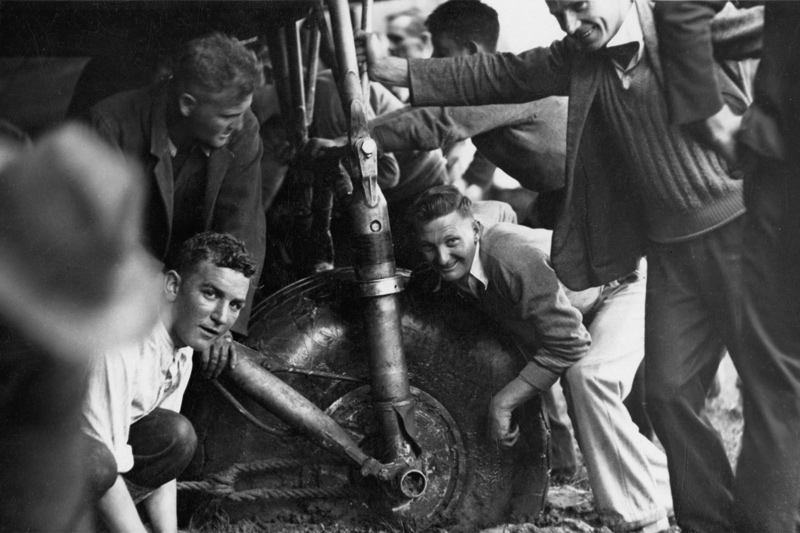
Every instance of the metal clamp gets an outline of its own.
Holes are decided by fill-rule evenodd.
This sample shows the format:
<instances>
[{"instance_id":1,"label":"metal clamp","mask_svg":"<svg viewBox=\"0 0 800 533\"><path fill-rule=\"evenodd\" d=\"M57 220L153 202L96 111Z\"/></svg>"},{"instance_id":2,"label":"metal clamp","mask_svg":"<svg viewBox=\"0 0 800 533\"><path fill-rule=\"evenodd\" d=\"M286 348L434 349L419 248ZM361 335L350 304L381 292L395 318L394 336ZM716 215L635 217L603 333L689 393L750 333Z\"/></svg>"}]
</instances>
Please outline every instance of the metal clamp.
<instances>
[{"instance_id":1,"label":"metal clamp","mask_svg":"<svg viewBox=\"0 0 800 533\"><path fill-rule=\"evenodd\" d=\"M395 294L403 291L405 287L406 279L401 276L393 276L395 277L384 278L376 280L364 281L355 281L359 297L374 297Z\"/></svg>"}]
</instances>

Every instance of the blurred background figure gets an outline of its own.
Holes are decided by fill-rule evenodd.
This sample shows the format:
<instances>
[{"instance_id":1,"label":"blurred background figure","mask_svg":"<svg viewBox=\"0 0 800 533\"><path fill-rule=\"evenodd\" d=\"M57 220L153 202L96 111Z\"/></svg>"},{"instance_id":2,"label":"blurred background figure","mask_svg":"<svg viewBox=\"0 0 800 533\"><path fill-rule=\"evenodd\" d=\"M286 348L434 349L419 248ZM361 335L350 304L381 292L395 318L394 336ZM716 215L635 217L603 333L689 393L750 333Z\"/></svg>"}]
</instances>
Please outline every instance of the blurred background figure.
<instances>
[{"instance_id":1,"label":"blurred background figure","mask_svg":"<svg viewBox=\"0 0 800 533\"><path fill-rule=\"evenodd\" d=\"M432 57L433 51L430 35L425 24L427 14L418 8L414 7L409 9L394 13L386 17L386 32L387 48L391 56L409 59ZM390 89L401 102L407 103L409 99L408 89L398 87Z\"/></svg>"},{"instance_id":2,"label":"blurred background figure","mask_svg":"<svg viewBox=\"0 0 800 533\"><path fill-rule=\"evenodd\" d=\"M407 58L426 58L431 57L433 50L430 34L427 30L425 23L427 15L417 8L412 8L388 16L386 36L388 41L388 49L390 54L396 57Z\"/></svg>"},{"instance_id":3,"label":"blurred background figure","mask_svg":"<svg viewBox=\"0 0 800 533\"><path fill-rule=\"evenodd\" d=\"M10 125L0 127L0 278L0 531L85 531L91 528L91 518L87 513L84 472L84 453L78 427L88 363L97 353L138 336L151 327L156 318L158 270L140 243L143 192L131 166L126 165L89 131L70 125L42 138L34 147Z\"/></svg>"}]
</instances>

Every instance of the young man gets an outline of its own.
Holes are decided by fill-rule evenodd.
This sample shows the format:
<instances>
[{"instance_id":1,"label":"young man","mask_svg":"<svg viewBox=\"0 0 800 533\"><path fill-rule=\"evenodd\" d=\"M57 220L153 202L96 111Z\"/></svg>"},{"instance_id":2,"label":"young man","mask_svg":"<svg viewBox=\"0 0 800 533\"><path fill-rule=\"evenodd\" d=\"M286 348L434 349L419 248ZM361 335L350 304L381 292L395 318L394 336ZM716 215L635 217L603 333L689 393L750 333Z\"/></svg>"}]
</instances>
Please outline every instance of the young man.
<instances>
[{"instance_id":1,"label":"young man","mask_svg":"<svg viewBox=\"0 0 800 533\"><path fill-rule=\"evenodd\" d=\"M196 437L190 422L178 413L191 371L193 350L205 351L219 338L227 334L244 307L251 278L256 271L255 263L241 242L228 235L206 232L194 236L185 243L176 260L176 268L165 274L159 322L147 337L126 348L104 354L95 361L91 371L83 415L89 450L87 463L91 491L98 500L97 513L109 531L145 532L134 503L143 498L153 530L158 533L177 531L175 479L190 462L196 446Z\"/></svg>"},{"instance_id":2,"label":"young man","mask_svg":"<svg viewBox=\"0 0 800 533\"><path fill-rule=\"evenodd\" d=\"M656 532L669 529L668 515L672 510L665 456L636 427L622 402L630 390L636 370L643 356L645 280L638 272L602 288L575 293L561 288L549 263L551 232L504 224L487 224L484 218L471 212L470 202L452 187L437 187L425 193L409 210L418 243L427 261L442 277L473 297L479 306L515 334L520 344L537 355L517 381L499 393L492 403L494 422L500 441L512 446L515 439L507 426L507 420L515 408L535 394L545 393L560 376L575 432L584 457L598 512L606 525L616 531ZM550 305L551 292L564 293L583 314L580 328L563 321L566 312L557 305ZM591 335L591 344L580 359L563 355L582 334L585 325ZM550 352L545 357L538 351L540 347Z\"/></svg>"},{"instance_id":3,"label":"young man","mask_svg":"<svg viewBox=\"0 0 800 533\"><path fill-rule=\"evenodd\" d=\"M145 243L155 257L171 268L182 243L193 235L205 231L227 232L243 241L261 269L264 255L266 226L261 197L260 161L262 149L257 122L250 109L253 91L263 80L262 68L256 57L234 38L217 33L187 42L177 57L172 78L154 85L118 94L102 101L91 109L90 118L96 129L114 146L145 167L144 178L150 190L145 219ZM249 311L248 306L234 330L245 335ZM253 297L250 291L248 305Z\"/></svg>"},{"instance_id":4,"label":"young man","mask_svg":"<svg viewBox=\"0 0 800 533\"><path fill-rule=\"evenodd\" d=\"M372 38L365 50L372 79L389 84L410 84L415 105L453 105L521 102L553 95L569 95L564 204L554 230L552 261L560 279L570 288L581 289L611 282L632 273L642 255L648 254L648 290L646 308L646 385L648 408L657 434L667 453L677 523L686 531L730 532L732 471L719 436L703 413L705 395L727 346L735 360L739 355L737 336L739 322L741 233L744 209L741 184L728 179L726 163L669 121L661 83L663 78L651 3L645 0L555 1L547 3L568 36L546 48L537 48L521 54L474 55L461 59L404 60L382 57ZM730 104L747 105L736 81L720 72L720 82Z\"/></svg>"}]
</instances>

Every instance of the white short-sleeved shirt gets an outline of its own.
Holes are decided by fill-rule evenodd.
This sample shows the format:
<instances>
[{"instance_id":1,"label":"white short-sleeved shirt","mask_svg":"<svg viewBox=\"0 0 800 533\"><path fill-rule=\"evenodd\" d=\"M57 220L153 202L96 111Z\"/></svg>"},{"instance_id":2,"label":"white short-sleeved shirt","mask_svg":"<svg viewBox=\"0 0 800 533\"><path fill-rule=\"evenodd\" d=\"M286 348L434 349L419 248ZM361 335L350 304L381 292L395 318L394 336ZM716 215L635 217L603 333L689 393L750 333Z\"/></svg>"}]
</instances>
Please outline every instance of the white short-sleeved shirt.
<instances>
[{"instance_id":1,"label":"white short-sleeved shirt","mask_svg":"<svg viewBox=\"0 0 800 533\"><path fill-rule=\"evenodd\" d=\"M160 321L149 336L140 342L108 352L95 359L91 369L83 412L83 428L86 433L104 443L114 455L117 462L118 472L125 473L133 467L133 457L131 448L128 443L130 425L144 417L158 407L179 412L191 372L193 350L188 347L176 349L164 324Z\"/></svg>"}]
</instances>

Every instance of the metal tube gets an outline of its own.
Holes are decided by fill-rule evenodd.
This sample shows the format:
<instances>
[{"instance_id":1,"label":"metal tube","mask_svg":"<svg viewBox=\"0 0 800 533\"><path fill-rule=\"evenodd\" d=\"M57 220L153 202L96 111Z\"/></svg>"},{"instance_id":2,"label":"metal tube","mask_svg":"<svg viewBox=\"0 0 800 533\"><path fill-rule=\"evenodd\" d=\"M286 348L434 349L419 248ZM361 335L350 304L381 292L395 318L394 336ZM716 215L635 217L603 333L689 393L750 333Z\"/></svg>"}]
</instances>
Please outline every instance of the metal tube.
<instances>
[{"instance_id":1,"label":"metal tube","mask_svg":"<svg viewBox=\"0 0 800 533\"><path fill-rule=\"evenodd\" d=\"M313 12L316 20L317 26L320 31L321 47L320 51L323 55L324 62L330 67L336 81L340 84L340 76L338 67L338 63L335 52L330 30L323 6L322 0L317 0L313 6Z\"/></svg>"},{"instance_id":2,"label":"metal tube","mask_svg":"<svg viewBox=\"0 0 800 533\"><path fill-rule=\"evenodd\" d=\"M362 467L377 467L375 460L363 453L345 430L332 419L301 394L261 366L258 352L235 342L238 359L236 367L227 369L224 374L242 390L271 413L315 444L337 455L354 461Z\"/></svg>"},{"instance_id":3,"label":"metal tube","mask_svg":"<svg viewBox=\"0 0 800 533\"><path fill-rule=\"evenodd\" d=\"M285 26L271 26L267 32L266 36L271 60L273 68L273 73L284 126L287 134L287 138L294 141L294 128L291 121L293 105L293 101L291 89L287 47L286 30Z\"/></svg>"},{"instance_id":4,"label":"metal tube","mask_svg":"<svg viewBox=\"0 0 800 533\"><path fill-rule=\"evenodd\" d=\"M369 136L366 118L366 107L368 103L360 84L350 15L347 0L329 0L340 73L340 96L348 120L351 154L351 167L357 168L350 211L353 223L354 269L358 281L371 281L394 277L396 271L388 213L385 199L377 183L377 146ZM387 461L413 459L416 431L414 413L414 400L411 394L405 357L403 350L398 299L396 294L364 298L363 303L366 345L371 372L371 382L376 415L380 424L384 447L381 459ZM368 4L365 16L370 16Z\"/></svg>"},{"instance_id":5,"label":"metal tube","mask_svg":"<svg viewBox=\"0 0 800 533\"><path fill-rule=\"evenodd\" d=\"M309 32L311 32L308 49L308 62L306 80L306 124L309 128L313 120L315 104L316 81L319 65L320 39L320 28L311 23Z\"/></svg>"},{"instance_id":6,"label":"metal tube","mask_svg":"<svg viewBox=\"0 0 800 533\"><path fill-rule=\"evenodd\" d=\"M287 33L286 37L289 79L293 101L292 118L292 124L295 141L301 143L307 140L308 134L305 94L303 75L303 65L300 38L300 30L297 22L292 22L290 27L286 28Z\"/></svg>"},{"instance_id":7,"label":"metal tube","mask_svg":"<svg viewBox=\"0 0 800 533\"><path fill-rule=\"evenodd\" d=\"M358 70L355 45L352 33L353 27L347 0L329 0L329 8L333 30L333 34L340 76L339 85L340 94L345 112L350 123L350 103L355 99L361 99L361 90L357 83L355 87L345 80L351 75L358 79Z\"/></svg>"},{"instance_id":8,"label":"metal tube","mask_svg":"<svg viewBox=\"0 0 800 533\"><path fill-rule=\"evenodd\" d=\"M372 26L373 0L362 0L362 14L361 29L366 32L372 32ZM364 101L368 103L370 100L370 83L368 74L365 70L361 75L362 92L363 92Z\"/></svg>"}]
</instances>

